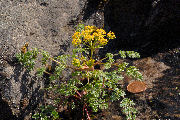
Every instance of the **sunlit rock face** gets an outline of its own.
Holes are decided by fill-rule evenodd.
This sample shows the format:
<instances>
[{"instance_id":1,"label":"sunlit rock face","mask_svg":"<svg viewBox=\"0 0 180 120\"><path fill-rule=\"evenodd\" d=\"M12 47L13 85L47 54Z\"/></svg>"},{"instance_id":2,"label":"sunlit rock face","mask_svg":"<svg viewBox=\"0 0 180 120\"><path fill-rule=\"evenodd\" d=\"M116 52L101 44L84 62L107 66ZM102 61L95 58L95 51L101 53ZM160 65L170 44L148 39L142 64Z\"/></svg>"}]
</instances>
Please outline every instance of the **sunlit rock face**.
<instances>
[{"instance_id":1,"label":"sunlit rock face","mask_svg":"<svg viewBox=\"0 0 180 120\"><path fill-rule=\"evenodd\" d=\"M43 93L41 89L44 85L44 80L34 77L34 72L29 72L20 65L15 58L15 54L19 52L21 47L26 43L29 43L29 49L36 47L44 50L49 52L53 56L61 54L68 53L71 49L71 36L74 31L74 25L70 26L69 24L71 20L76 19L84 7L86 0L1 0L0 3L0 84L0 88L2 95L2 99L8 103L10 108L9 110L12 109L12 114L16 115L19 119L23 119L32 112L31 110L37 107L38 103L43 100ZM23 105L25 99L29 105ZM9 118L5 117L0 119L11 119L9 114ZM0 116L2 117L2 113Z\"/></svg>"},{"instance_id":2,"label":"sunlit rock face","mask_svg":"<svg viewBox=\"0 0 180 120\"><path fill-rule=\"evenodd\" d=\"M178 0L141 0L143 1L135 0L130 0L126 1L120 0L113 0L108 3L108 4L105 9L105 27L107 30L111 30L115 32L117 37L116 41L112 41L112 43L109 48L117 50L118 49L132 49L140 52L145 55L149 55L153 53L156 53L163 50L176 47L180 45L180 42L178 38L178 32L177 34L179 24L177 19L178 17L178 10L177 3L178 5Z\"/></svg>"},{"instance_id":3,"label":"sunlit rock face","mask_svg":"<svg viewBox=\"0 0 180 120\"><path fill-rule=\"evenodd\" d=\"M76 25L79 23L85 23L85 25L94 25L102 28L104 21L104 14L102 10L97 9L98 4L99 6L99 1L95 2L92 0L1 0L0 3L0 84L0 88L2 95L0 98L9 105L9 114L8 113L9 118L5 116L1 119L8 119L16 116L18 120L19 119L29 119L33 110L37 108L39 103L44 103L43 94L44 96L43 90L40 90L44 87L45 81L41 78L37 78L35 75L35 71L29 72L22 67L18 62L16 58L16 53L19 53L21 48L24 44L28 43L28 50L35 47L44 50L48 52L53 56L57 56L62 54L66 54L70 53L72 49L71 42L72 35L75 30ZM41 65L37 64L36 68ZM3 107L0 103L0 108ZM68 77L68 70L66 75ZM24 103L28 103L25 106Z\"/></svg>"}]
</instances>

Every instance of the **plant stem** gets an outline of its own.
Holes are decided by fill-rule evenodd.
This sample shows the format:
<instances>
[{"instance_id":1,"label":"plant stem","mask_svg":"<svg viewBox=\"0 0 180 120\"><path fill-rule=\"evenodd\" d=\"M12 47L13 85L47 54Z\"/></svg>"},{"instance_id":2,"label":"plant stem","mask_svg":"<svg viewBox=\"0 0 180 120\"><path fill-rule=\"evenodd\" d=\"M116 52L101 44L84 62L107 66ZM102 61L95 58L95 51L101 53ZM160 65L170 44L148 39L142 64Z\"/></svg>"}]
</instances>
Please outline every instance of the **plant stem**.
<instances>
[{"instance_id":1,"label":"plant stem","mask_svg":"<svg viewBox=\"0 0 180 120\"><path fill-rule=\"evenodd\" d=\"M91 55L90 59L92 59L93 55L94 48L91 48Z\"/></svg>"},{"instance_id":2,"label":"plant stem","mask_svg":"<svg viewBox=\"0 0 180 120\"><path fill-rule=\"evenodd\" d=\"M51 57L49 57L49 59L59 64L62 64L60 62L56 60Z\"/></svg>"},{"instance_id":3,"label":"plant stem","mask_svg":"<svg viewBox=\"0 0 180 120\"><path fill-rule=\"evenodd\" d=\"M103 82L102 87L101 97L102 97L104 89L104 86L105 78L103 78Z\"/></svg>"},{"instance_id":4,"label":"plant stem","mask_svg":"<svg viewBox=\"0 0 180 120\"><path fill-rule=\"evenodd\" d=\"M52 75L52 74L46 71L43 71L47 74Z\"/></svg>"},{"instance_id":5,"label":"plant stem","mask_svg":"<svg viewBox=\"0 0 180 120\"><path fill-rule=\"evenodd\" d=\"M94 46L92 42L92 40L90 44L91 55L90 59L92 59L94 50Z\"/></svg>"},{"instance_id":6,"label":"plant stem","mask_svg":"<svg viewBox=\"0 0 180 120\"><path fill-rule=\"evenodd\" d=\"M87 109L87 104L85 102L83 109L85 109L87 116L88 120L91 120L89 113Z\"/></svg>"},{"instance_id":7,"label":"plant stem","mask_svg":"<svg viewBox=\"0 0 180 120\"><path fill-rule=\"evenodd\" d=\"M99 60L96 63L94 63L94 66L98 64L105 64L101 62L109 57L105 57ZM119 54L114 54L114 56L120 55ZM116 65L116 64L112 64L112 65ZM118 63L117 63L118 64Z\"/></svg>"},{"instance_id":8,"label":"plant stem","mask_svg":"<svg viewBox=\"0 0 180 120\"><path fill-rule=\"evenodd\" d=\"M80 93L77 91L75 92L79 95L80 99L82 97Z\"/></svg>"}]
</instances>

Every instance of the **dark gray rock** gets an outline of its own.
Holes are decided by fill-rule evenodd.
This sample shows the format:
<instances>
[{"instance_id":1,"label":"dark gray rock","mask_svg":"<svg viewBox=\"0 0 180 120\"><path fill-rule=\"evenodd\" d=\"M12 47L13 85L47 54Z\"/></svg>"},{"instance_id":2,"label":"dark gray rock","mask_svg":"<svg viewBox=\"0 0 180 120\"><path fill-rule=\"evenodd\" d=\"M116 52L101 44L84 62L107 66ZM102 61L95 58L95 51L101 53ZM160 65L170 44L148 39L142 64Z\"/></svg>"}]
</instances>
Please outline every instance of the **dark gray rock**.
<instances>
[{"instance_id":1,"label":"dark gray rock","mask_svg":"<svg viewBox=\"0 0 180 120\"><path fill-rule=\"evenodd\" d=\"M76 19L85 5L86 0L24 0L1 0L0 3L0 65L1 69L0 74L0 83L2 96L3 100L7 101L11 109L13 114L17 116L19 119L23 119L28 118L27 116L31 115L31 110L37 107L40 102L43 98L43 93L42 89L44 85L44 81L40 78L34 77L34 71L30 72L30 73L26 70L19 64L15 58L16 53L20 52L20 48L26 43L29 42L29 49L36 47L44 50L49 52L52 56L61 55L59 54L69 53L71 49L71 37L74 30L74 26L70 26L68 25L72 19ZM28 100L29 105L25 106L21 102L25 100Z\"/></svg>"},{"instance_id":2,"label":"dark gray rock","mask_svg":"<svg viewBox=\"0 0 180 120\"><path fill-rule=\"evenodd\" d=\"M141 0L143 1L135 0L124 1L122 0L111 0L105 8L105 18L104 16L105 23L105 27L107 30L111 30L115 32L117 39L113 41L109 44L109 48L114 49L111 51L122 49L140 51L143 56L147 56L158 53L160 51L166 50L180 46L180 41L179 36L177 32L179 29L179 24L178 19L180 18L178 4L179 4L178 0Z\"/></svg>"},{"instance_id":3,"label":"dark gray rock","mask_svg":"<svg viewBox=\"0 0 180 120\"><path fill-rule=\"evenodd\" d=\"M19 53L21 48L25 43L29 43L29 49L36 47L37 48L42 49L48 52L53 56L70 53L72 48L71 43L71 37L74 31L75 26L79 23L82 23L99 26L102 26L103 22L103 13L93 9L97 6L93 6L92 1L84 0L1 0L0 3L0 82L2 98L8 104L10 109L12 109L12 115L9 119L14 115L19 119L28 119L32 114L33 110L37 108L39 103L43 103L43 90L45 81L41 78L37 78L35 75L35 71L29 72L20 65L15 57L16 53ZM88 15L87 19L83 19L83 14L89 14L87 13L93 10L93 14ZM27 101L28 105L24 105L22 101ZM6 118L1 116L0 119L8 119ZM87 9L90 5L91 9ZM38 64L36 67L40 66ZM86 10L86 12L82 11Z\"/></svg>"}]
</instances>

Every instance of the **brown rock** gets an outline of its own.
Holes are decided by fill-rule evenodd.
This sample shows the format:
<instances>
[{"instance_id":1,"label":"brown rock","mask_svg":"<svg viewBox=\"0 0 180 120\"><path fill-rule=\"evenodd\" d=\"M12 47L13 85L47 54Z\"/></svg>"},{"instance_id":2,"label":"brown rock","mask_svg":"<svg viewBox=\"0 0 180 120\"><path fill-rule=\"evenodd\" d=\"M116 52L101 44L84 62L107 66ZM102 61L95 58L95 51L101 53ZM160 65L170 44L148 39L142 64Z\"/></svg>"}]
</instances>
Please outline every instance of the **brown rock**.
<instances>
[{"instance_id":1,"label":"brown rock","mask_svg":"<svg viewBox=\"0 0 180 120\"><path fill-rule=\"evenodd\" d=\"M146 90L146 86L144 82L140 81L135 81L131 82L127 87L127 90L132 93L137 93L142 92Z\"/></svg>"}]
</instances>

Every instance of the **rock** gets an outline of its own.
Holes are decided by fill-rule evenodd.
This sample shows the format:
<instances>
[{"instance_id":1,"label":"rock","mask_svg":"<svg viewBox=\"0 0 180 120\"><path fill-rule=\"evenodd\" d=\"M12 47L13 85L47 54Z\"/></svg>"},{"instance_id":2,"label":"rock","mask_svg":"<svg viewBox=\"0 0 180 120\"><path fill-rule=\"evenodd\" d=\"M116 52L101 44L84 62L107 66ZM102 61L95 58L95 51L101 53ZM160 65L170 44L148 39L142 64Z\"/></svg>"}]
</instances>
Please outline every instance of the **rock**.
<instances>
[{"instance_id":1,"label":"rock","mask_svg":"<svg viewBox=\"0 0 180 120\"><path fill-rule=\"evenodd\" d=\"M127 87L127 90L132 93L137 93L142 92L146 90L146 86L144 82L140 81L135 81L131 82Z\"/></svg>"},{"instance_id":2,"label":"rock","mask_svg":"<svg viewBox=\"0 0 180 120\"><path fill-rule=\"evenodd\" d=\"M21 48L25 43L29 42L29 49L35 47L49 52L53 56L55 56L66 53L66 54L70 52L72 48L71 43L71 36L74 31L75 23L71 27L69 24L72 19L76 18L81 12L85 5L86 0L37 0L1 0L0 3L0 61L1 61L0 65L1 69L0 74L2 79L0 83L1 88L2 98L8 102L13 114L17 116L19 119L23 119L31 113L38 105L43 99L43 93L41 90L44 85L44 81L41 79L34 76L34 72L29 72L22 67L17 61L15 57L16 53L19 53ZM25 107L21 105L23 99L27 99L28 103Z\"/></svg>"},{"instance_id":3,"label":"rock","mask_svg":"<svg viewBox=\"0 0 180 120\"><path fill-rule=\"evenodd\" d=\"M13 114L19 119L28 119L32 114L33 110L37 108L39 103L43 103L43 90L41 90L44 86L44 82L42 78L38 78L34 75L35 71L29 72L22 67L18 62L16 58L16 53L19 53L22 46L26 43L30 44L29 45L28 50L35 47L44 50L48 52L53 56L70 53L72 48L71 43L71 37L74 31L77 24L83 21L83 23L98 26L102 26L103 22L103 14L96 10L94 12L92 1L84 0L1 0L0 3L0 80L0 85L1 86L2 99L7 101ZM92 14L90 14L83 20L83 15L88 13L93 10ZM23 105L24 98L28 101L28 105ZM93 9L86 9L90 7ZM36 67L40 66L40 63Z\"/></svg>"},{"instance_id":4,"label":"rock","mask_svg":"<svg viewBox=\"0 0 180 120\"><path fill-rule=\"evenodd\" d=\"M141 0L143 1L135 0L128 1L118 0L111 0L105 8L105 13L104 18L105 24L105 28L114 32L117 38L117 39L110 42L108 52L111 50L113 51L122 49L139 51L141 54L141 56L147 56L158 53L158 52L163 50L167 50L171 48L175 48L180 45L180 41L179 36L177 32L179 29L179 24L178 20L179 16L178 10L179 12L178 4L178 0Z\"/></svg>"},{"instance_id":5,"label":"rock","mask_svg":"<svg viewBox=\"0 0 180 120\"><path fill-rule=\"evenodd\" d=\"M157 79L162 77L163 75L164 77L164 73L162 73L166 70L170 69L170 67L166 65L162 62L159 62L150 57L145 58L141 59L134 61L133 60L133 64L139 69L143 76L143 80L146 84L148 89L152 89L153 87L153 82Z\"/></svg>"}]
</instances>

